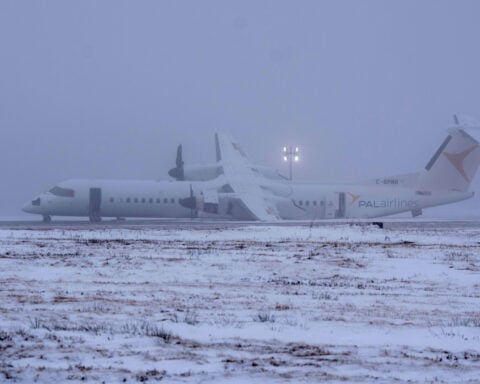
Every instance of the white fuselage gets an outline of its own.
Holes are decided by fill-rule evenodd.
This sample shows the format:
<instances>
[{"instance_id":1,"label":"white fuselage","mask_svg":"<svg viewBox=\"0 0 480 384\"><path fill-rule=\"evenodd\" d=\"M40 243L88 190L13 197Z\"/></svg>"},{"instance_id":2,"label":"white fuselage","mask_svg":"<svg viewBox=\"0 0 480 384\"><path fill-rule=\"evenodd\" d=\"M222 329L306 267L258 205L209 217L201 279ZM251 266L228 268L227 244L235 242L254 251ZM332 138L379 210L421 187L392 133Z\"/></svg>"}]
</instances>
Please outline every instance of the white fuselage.
<instances>
[{"instance_id":1,"label":"white fuselage","mask_svg":"<svg viewBox=\"0 0 480 384\"><path fill-rule=\"evenodd\" d=\"M85 179L64 181L50 191L41 194L22 208L26 212L48 216L92 216L92 200L91 189L100 190L96 207L98 216L103 217L187 218L192 216L194 210L181 205L180 200L194 195L197 199L204 196L204 191L211 190L217 191L223 184L221 179L204 182L152 181L130 180L92 180ZM421 192L410 188L345 184L332 185L312 183L301 183L282 181L267 181L263 187L272 192L272 198L281 219L294 219L301 220L345 218L373 218L411 211L417 211L428 207L460 201L473 196L473 192L449 192L439 191ZM206 216L227 219L236 219L227 212L219 212L215 215L206 214ZM229 193L223 195L230 200Z\"/></svg>"}]
</instances>

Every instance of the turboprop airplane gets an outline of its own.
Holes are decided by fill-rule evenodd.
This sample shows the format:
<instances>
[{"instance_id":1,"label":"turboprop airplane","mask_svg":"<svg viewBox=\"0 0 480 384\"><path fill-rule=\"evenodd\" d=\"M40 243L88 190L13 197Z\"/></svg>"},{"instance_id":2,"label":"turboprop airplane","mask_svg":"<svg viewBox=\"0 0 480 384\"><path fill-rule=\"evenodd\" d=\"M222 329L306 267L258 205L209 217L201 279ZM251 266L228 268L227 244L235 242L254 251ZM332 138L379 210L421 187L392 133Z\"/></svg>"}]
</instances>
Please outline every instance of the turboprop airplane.
<instances>
[{"instance_id":1,"label":"turboprop airplane","mask_svg":"<svg viewBox=\"0 0 480 384\"><path fill-rule=\"evenodd\" d=\"M45 221L50 221L52 216L87 216L92 221L98 221L103 217L140 217L173 218L203 217L224 219L273 221L285 219L308 220L326 219L375 218L410 211L414 217L420 215L425 208L461 201L472 197L474 193L468 190L480 163L480 144L461 127L457 126L448 130L448 136L421 172L380 178L367 182L339 184L325 184L278 180L267 177L250 163L239 145L226 134L216 134L218 168L207 181L186 180L182 181L69 180L60 183L49 191L37 196L22 208L27 212L42 215Z\"/></svg>"}]
</instances>

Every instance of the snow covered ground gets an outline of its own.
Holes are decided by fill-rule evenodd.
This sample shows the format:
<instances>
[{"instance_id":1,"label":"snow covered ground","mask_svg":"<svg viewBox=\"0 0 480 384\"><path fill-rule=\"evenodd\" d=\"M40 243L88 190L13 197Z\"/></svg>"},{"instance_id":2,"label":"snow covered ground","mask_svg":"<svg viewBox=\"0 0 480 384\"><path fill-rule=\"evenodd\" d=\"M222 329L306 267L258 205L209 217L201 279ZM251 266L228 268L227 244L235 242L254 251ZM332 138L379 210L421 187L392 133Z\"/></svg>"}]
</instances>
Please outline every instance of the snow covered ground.
<instances>
[{"instance_id":1,"label":"snow covered ground","mask_svg":"<svg viewBox=\"0 0 480 384\"><path fill-rule=\"evenodd\" d=\"M135 382L139 381L248 383L313 382L413 383L436 382L457 383L480 382L480 226L445 224L380 229L370 226L250 226L177 229L159 228L71 227L0 228L0 382Z\"/></svg>"}]
</instances>

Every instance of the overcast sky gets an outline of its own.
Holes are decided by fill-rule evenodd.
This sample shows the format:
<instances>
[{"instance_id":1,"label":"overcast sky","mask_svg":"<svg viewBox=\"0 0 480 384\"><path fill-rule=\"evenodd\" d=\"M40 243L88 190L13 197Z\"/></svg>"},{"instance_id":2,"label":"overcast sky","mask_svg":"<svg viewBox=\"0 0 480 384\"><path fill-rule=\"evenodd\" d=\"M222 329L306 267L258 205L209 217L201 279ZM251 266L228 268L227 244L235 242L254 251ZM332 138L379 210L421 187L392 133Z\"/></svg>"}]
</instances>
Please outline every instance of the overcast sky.
<instances>
[{"instance_id":1,"label":"overcast sky","mask_svg":"<svg viewBox=\"0 0 480 384\"><path fill-rule=\"evenodd\" d=\"M281 147L286 143L298 144L302 150L302 163L294 170L296 178L323 181L352 181L422 169L445 137L445 128L451 125L453 112L480 117L480 1L403 0L399 1L117 1L0 1L0 162L2 182L0 216L20 216L22 203L67 178L164 178L174 163L176 145L183 143L186 163L214 161L213 133L217 130L231 131L253 161L281 168ZM476 197L471 207L480 207L480 197ZM478 176L473 187L480 187Z\"/></svg>"}]
</instances>

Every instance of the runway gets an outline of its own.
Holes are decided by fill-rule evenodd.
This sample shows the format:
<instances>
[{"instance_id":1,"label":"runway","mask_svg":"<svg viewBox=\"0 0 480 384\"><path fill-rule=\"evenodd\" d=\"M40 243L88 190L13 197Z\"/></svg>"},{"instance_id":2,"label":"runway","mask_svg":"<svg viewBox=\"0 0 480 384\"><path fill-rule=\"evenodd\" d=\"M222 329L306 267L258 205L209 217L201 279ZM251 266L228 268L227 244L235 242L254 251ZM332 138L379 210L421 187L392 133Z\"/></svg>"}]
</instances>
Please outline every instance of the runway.
<instances>
[{"instance_id":1,"label":"runway","mask_svg":"<svg viewBox=\"0 0 480 384\"><path fill-rule=\"evenodd\" d=\"M60 229L64 228L73 229L100 229L107 228L130 229L167 229L194 230L238 228L252 226L305 227L336 226L367 226L382 223L384 228L395 229L447 229L480 228L480 218L462 219L440 218L436 219L388 218L366 219L350 219L303 221L284 221L270 222L248 221L231 221L204 219L194 219L105 219L98 223L92 223L86 219L70 220L61 219L46 223L39 220L0 220L0 229Z\"/></svg>"}]
</instances>

